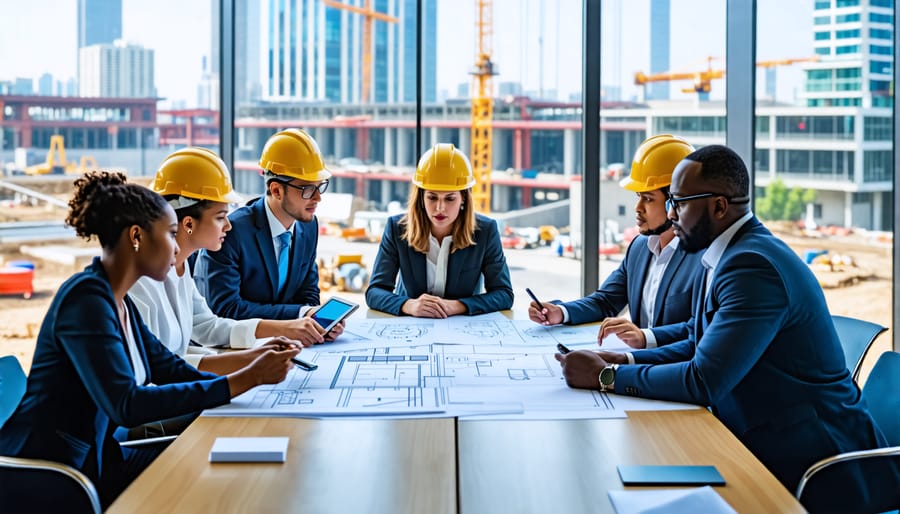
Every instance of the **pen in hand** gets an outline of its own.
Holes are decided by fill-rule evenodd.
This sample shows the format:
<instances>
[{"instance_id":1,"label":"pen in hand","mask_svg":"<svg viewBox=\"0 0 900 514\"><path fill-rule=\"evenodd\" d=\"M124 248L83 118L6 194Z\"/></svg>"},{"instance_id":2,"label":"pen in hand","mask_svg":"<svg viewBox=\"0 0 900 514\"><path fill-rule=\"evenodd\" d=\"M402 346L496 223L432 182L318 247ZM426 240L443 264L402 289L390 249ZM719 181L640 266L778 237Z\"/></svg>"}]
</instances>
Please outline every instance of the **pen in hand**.
<instances>
[{"instance_id":1,"label":"pen in hand","mask_svg":"<svg viewBox=\"0 0 900 514\"><path fill-rule=\"evenodd\" d=\"M291 358L292 362L302 369L306 371L312 371L317 369L318 365L304 361L300 359L296 358Z\"/></svg>"},{"instance_id":2,"label":"pen in hand","mask_svg":"<svg viewBox=\"0 0 900 514\"><path fill-rule=\"evenodd\" d=\"M536 296L529 288L525 288L526 292L537 305L540 311L544 311L544 305L538 300Z\"/></svg>"},{"instance_id":3,"label":"pen in hand","mask_svg":"<svg viewBox=\"0 0 900 514\"><path fill-rule=\"evenodd\" d=\"M557 346L559 353L563 354L567 354L571 352L571 350L561 343L558 343Z\"/></svg>"}]
</instances>

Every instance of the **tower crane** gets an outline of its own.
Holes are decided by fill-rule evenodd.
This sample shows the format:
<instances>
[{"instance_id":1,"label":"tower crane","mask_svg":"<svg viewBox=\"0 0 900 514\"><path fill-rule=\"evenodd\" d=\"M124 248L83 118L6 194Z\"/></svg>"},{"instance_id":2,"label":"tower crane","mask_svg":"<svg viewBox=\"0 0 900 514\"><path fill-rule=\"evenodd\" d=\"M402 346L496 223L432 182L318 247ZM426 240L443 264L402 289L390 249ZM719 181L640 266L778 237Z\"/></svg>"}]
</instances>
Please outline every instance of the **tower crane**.
<instances>
[{"instance_id":1,"label":"tower crane","mask_svg":"<svg viewBox=\"0 0 900 514\"><path fill-rule=\"evenodd\" d=\"M723 78L726 71L722 69L714 69L711 62L716 58L709 56L707 60L707 69L694 72L666 72L649 75L637 71L634 76L634 84L643 86L652 82L686 80L693 80L693 87L682 89L682 92L695 92L702 95L711 92L711 80ZM794 58L760 61L756 63L757 67L771 68L776 66L789 65L801 62L814 62L819 60L819 56Z\"/></svg>"},{"instance_id":2,"label":"tower crane","mask_svg":"<svg viewBox=\"0 0 900 514\"><path fill-rule=\"evenodd\" d=\"M398 23L399 19L395 17L376 11L370 6L371 0L364 0L363 7L359 7L340 2L333 0L323 0L324 5L334 8L348 11L362 16L362 71L361 92L360 96L362 103L369 103L371 96L372 49L372 28L373 20L379 20L388 23Z\"/></svg>"},{"instance_id":3,"label":"tower crane","mask_svg":"<svg viewBox=\"0 0 900 514\"><path fill-rule=\"evenodd\" d=\"M482 213L489 213L491 205L492 134L493 98L492 77L497 74L492 59L492 35L493 31L492 8L492 0L476 0L476 55L475 66L471 73L474 77L471 114L471 162L476 183L473 193L473 198L477 210Z\"/></svg>"}]
</instances>

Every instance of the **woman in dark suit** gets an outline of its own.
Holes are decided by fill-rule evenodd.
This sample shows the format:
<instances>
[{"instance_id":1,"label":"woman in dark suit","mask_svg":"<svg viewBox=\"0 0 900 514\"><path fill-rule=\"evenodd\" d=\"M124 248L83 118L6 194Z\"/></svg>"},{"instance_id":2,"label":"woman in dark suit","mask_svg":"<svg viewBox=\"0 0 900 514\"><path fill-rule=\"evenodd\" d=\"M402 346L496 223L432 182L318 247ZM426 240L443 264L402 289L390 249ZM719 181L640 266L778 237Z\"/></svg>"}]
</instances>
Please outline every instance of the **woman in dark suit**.
<instances>
[{"instance_id":1,"label":"woman in dark suit","mask_svg":"<svg viewBox=\"0 0 900 514\"><path fill-rule=\"evenodd\" d=\"M426 152L419 161L413 180L407 213L389 218L383 235L366 298L368 307L396 315L439 318L463 314L474 315L509 309L513 303L513 292L496 222L489 218L475 213L471 189L476 183L467 156L450 144L438 144Z\"/></svg>"},{"instance_id":2,"label":"woman in dark suit","mask_svg":"<svg viewBox=\"0 0 900 514\"><path fill-rule=\"evenodd\" d=\"M199 371L168 350L145 326L136 307L125 294L143 275L162 281L175 260L177 223L174 211L161 196L144 187L127 183L121 173L94 172L77 179L66 222L83 238L98 237L103 255L61 285L41 325L25 395L16 410L0 431L0 454L57 461L80 470L94 482L105 507L161 452L161 448L122 448L112 435L118 426L129 427L153 421L187 414L227 403L234 397L260 384L281 382L291 365L290 359L300 351L294 345L265 349L247 366L223 377Z\"/></svg>"}]
</instances>

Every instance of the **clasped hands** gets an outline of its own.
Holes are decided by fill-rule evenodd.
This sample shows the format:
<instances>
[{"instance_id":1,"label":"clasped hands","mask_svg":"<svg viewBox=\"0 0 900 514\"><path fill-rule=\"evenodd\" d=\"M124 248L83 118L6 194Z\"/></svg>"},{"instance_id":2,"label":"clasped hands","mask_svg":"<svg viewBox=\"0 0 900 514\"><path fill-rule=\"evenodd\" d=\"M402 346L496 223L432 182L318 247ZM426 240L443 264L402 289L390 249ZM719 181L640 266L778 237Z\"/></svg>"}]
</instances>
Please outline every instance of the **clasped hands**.
<instances>
[{"instance_id":1,"label":"clasped hands","mask_svg":"<svg viewBox=\"0 0 900 514\"><path fill-rule=\"evenodd\" d=\"M450 300L428 294L422 294L419 298L407 300L401 308L402 312L410 316L428 318L445 318L467 312L467 307L460 300Z\"/></svg>"}]
</instances>

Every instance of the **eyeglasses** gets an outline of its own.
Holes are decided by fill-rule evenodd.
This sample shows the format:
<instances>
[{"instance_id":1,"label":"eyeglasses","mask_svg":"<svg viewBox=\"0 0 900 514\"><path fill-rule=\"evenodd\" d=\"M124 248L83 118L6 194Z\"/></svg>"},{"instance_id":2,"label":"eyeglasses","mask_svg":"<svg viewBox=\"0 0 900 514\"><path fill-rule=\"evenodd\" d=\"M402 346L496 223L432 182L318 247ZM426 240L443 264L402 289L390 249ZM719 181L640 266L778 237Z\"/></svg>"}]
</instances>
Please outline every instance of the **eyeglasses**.
<instances>
[{"instance_id":1,"label":"eyeglasses","mask_svg":"<svg viewBox=\"0 0 900 514\"><path fill-rule=\"evenodd\" d=\"M694 200L720 196L726 198L731 203L738 204L749 203L749 196L738 197L734 197L718 193L708 192L675 198L669 191L665 204L667 212L674 209L677 213L680 209L682 203L688 202Z\"/></svg>"},{"instance_id":2,"label":"eyeglasses","mask_svg":"<svg viewBox=\"0 0 900 514\"><path fill-rule=\"evenodd\" d=\"M299 190L303 199L312 199L317 190L320 194L324 194L328 187L330 181L326 180L316 185L296 185L289 182L280 182L284 185Z\"/></svg>"}]
</instances>

